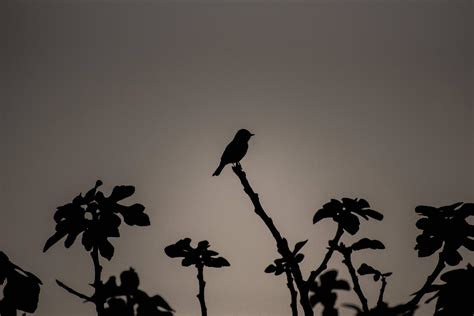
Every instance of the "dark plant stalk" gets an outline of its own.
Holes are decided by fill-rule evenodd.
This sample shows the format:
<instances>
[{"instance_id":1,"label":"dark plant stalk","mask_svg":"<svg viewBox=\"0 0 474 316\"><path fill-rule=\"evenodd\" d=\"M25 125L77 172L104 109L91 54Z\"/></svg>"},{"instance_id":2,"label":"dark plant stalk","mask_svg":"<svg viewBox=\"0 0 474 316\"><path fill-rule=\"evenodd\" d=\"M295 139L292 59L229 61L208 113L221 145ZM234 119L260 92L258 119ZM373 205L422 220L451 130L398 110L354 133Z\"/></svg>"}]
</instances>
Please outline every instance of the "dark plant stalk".
<instances>
[{"instance_id":1,"label":"dark plant stalk","mask_svg":"<svg viewBox=\"0 0 474 316\"><path fill-rule=\"evenodd\" d=\"M320 265L316 270L312 271L307 281L308 285L314 283L316 279L323 271L327 269L327 265L332 256L335 249L335 247L339 242L343 234L343 228L339 224L337 230L335 237L330 241L329 242L329 248L321 264Z\"/></svg>"},{"instance_id":2,"label":"dark plant stalk","mask_svg":"<svg viewBox=\"0 0 474 316\"><path fill-rule=\"evenodd\" d=\"M382 284L379 295L378 299L377 306L381 306L383 303L383 298L385 290L387 283L385 276L384 278L383 276L381 280Z\"/></svg>"},{"instance_id":3,"label":"dark plant stalk","mask_svg":"<svg viewBox=\"0 0 474 316\"><path fill-rule=\"evenodd\" d=\"M357 276L356 271L352 263L351 256L351 250L346 248L340 250L344 257L343 263L345 264L348 269L349 272L353 283L354 291L357 295L362 305L362 308L364 312L368 312L369 311L367 298L365 297L363 292L360 286L359 280Z\"/></svg>"},{"instance_id":4,"label":"dark plant stalk","mask_svg":"<svg viewBox=\"0 0 474 316\"><path fill-rule=\"evenodd\" d=\"M200 303L201 313L202 316L207 316L207 309L205 301L205 286L206 282L204 281L204 277L203 273L204 267L203 265L198 265L196 266L198 271L197 277L199 284L199 292L197 295L197 297Z\"/></svg>"},{"instance_id":5,"label":"dark plant stalk","mask_svg":"<svg viewBox=\"0 0 474 316\"><path fill-rule=\"evenodd\" d=\"M292 313L292 316L298 316L297 301L297 296L298 294L296 290L295 290L293 278L291 273L289 270L285 270L285 271L287 278L287 285L289 289L291 297L291 301L290 305Z\"/></svg>"},{"instance_id":6,"label":"dark plant stalk","mask_svg":"<svg viewBox=\"0 0 474 316\"><path fill-rule=\"evenodd\" d=\"M272 219L267 215L261 204L257 193L252 189L240 164L238 164L232 167L234 172L238 177L243 187L244 191L249 197L255 209L255 213L262 219L271 233L277 243L277 247L279 252L283 258L291 258L291 252L280 233L274 224ZM304 281L298 264L292 264L291 269L295 282L300 293L300 303L304 310L305 316L313 316L314 314L309 301L309 290L306 282Z\"/></svg>"},{"instance_id":7,"label":"dark plant stalk","mask_svg":"<svg viewBox=\"0 0 474 316\"><path fill-rule=\"evenodd\" d=\"M442 251L439 255L438 261L436 266L432 273L428 277L425 283L420 290L416 292L414 297L408 302L395 308L395 311L400 313L406 311L410 310L416 307L416 306L427 292L429 288L437 278L442 271L445 267L444 255Z\"/></svg>"},{"instance_id":8,"label":"dark plant stalk","mask_svg":"<svg viewBox=\"0 0 474 316\"><path fill-rule=\"evenodd\" d=\"M98 245L93 245L93 247L91 253L91 257L93 262L94 270L94 279L93 284L92 284L95 290L95 294L100 289L102 285L101 274L102 270L102 266L101 265L100 266ZM104 303L100 297L94 300L94 304L96 305L96 309L97 313L99 316L103 314L104 308ZM98 224L98 214L97 212L93 214L93 220L97 226Z\"/></svg>"},{"instance_id":9,"label":"dark plant stalk","mask_svg":"<svg viewBox=\"0 0 474 316\"><path fill-rule=\"evenodd\" d=\"M57 284L68 292L80 298L85 300L86 301L92 301L91 297L90 297L75 290L66 285L60 281L58 280L56 280L56 282Z\"/></svg>"}]
</instances>

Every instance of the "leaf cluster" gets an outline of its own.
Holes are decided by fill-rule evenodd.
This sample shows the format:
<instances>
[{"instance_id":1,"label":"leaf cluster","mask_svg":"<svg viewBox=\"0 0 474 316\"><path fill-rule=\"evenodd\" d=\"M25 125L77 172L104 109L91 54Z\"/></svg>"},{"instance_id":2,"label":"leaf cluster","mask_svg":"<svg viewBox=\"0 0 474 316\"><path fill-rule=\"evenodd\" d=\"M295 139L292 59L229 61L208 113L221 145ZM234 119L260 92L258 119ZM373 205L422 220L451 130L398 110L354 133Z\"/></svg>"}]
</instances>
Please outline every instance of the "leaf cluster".
<instances>
[{"instance_id":1,"label":"leaf cluster","mask_svg":"<svg viewBox=\"0 0 474 316\"><path fill-rule=\"evenodd\" d=\"M318 304L322 304L324 307L322 316L337 316L338 314L337 310L335 306L337 295L334 291L337 290L350 290L350 287L347 281L338 279L337 278L338 271L334 270L329 270L320 276L320 281L309 284L309 288L311 293L310 300L311 305L313 308Z\"/></svg>"},{"instance_id":2,"label":"leaf cluster","mask_svg":"<svg viewBox=\"0 0 474 316\"><path fill-rule=\"evenodd\" d=\"M309 240L304 240L296 243L294 249L287 258L278 258L274 260L274 263L266 267L265 272L268 273L272 273L278 276L287 271L291 271L292 264L298 264L302 262L304 258L304 254L299 252ZM283 242L287 243L286 238Z\"/></svg>"},{"instance_id":3,"label":"leaf cluster","mask_svg":"<svg viewBox=\"0 0 474 316\"><path fill-rule=\"evenodd\" d=\"M218 268L230 266L230 263L226 259L222 257L218 257L219 253L215 251L209 249L210 245L208 241L204 240L199 242L196 248L191 247L191 238L185 238L178 241L174 244L170 245L165 248L165 252L169 257L174 258L182 257L182 265L186 267L193 265L197 267L201 267L205 266L209 267Z\"/></svg>"},{"instance_id":4,"label":"leaf cluster","mask_svg":"<svg viewBox=\"0 0 474 316\"><path fill-rule=\"evenodd\" d=\"M118 285L115 277L111 277L95 292L93 299L105 302L105 310L98 316L172 316L174 311L171 307L161 296L157 295L151 297L143 291L138 289L139 285L139 276L131 267L130 269L120 273L120 285Z\"/></svg>"},{"instance_id":5,"label":"leaf cluster","mask_svg":"<svg viewBox=\"0 0 474 316\"><path fill-rule=\"evenodd\" d=\"M316 212L313 218L313 224L314 224L325 218L331 218L336 222L347 232L352 235L354 235L359 231L360 225L359 217L368 220L371 218L379 221L383 219L383 215L375 210L371 209L369 203L364 199L360 199L342 198L341 201L332 198L331 201L323 205L323 207Z\"/></svg>"},{"instance_id":6,"label":"leaf cluster","mask_svg":"<svg viewBox=\"0 0 474 316\"><path fill-rule=\"evenodd\" d=\"M463 259L458 249L462 246L474 252L474 225L467 223L467 218L474 215L474 203L465 203L459 202L454 204L437 208L423 205L416 207L415 211L423 217L417 221L416 226L423 232L417 236L415 250L418 250L418 257L426 257L432 255L444 245L443 253L445 262L449 265L454 266L460 263Z\"/></svg>"},{"instance_id":7,"label":"leaf cluster","mask_svg":"<svg viewBox=\"0 0 474 316\"><path fill-rule=\"evenodd\" d=\"M78 236L82 234L82 244L87 251L97 248L101 256L109 260L111 259L114 253L114 247L108 240L108 238L120 236L119 227L123 219L127 225L148 226L150 222L148 215L144 213L144 206L138 203L128 206L120 204L119 201L129 197L135 192L135 187L127 185L115 186L111 194L106 198L102 192L96 189L103 184L99 179L93 189L90 189L83 197L80 193L71 203L58 207L54 215L54 219L56 223L55 232L46 242L43 251L45 252L52 246L65 237L64 245L67 249L72 246Z\"/></svg>"},{"instance_id":8,"label":"leaf cluster","mask_svg":"<svg viewBox=\"0 0 474 316\"><path fill-rule=\"evenodd\" d=\"M41 280L33 274L24 270L11 262L5 253L0 250L0 285L6 283L3 289L3 297L0 301L0 315L5 316L17 316L17 310L30 313L33 313L37 308L40 290Z\"/></svg>"}]
</instances>

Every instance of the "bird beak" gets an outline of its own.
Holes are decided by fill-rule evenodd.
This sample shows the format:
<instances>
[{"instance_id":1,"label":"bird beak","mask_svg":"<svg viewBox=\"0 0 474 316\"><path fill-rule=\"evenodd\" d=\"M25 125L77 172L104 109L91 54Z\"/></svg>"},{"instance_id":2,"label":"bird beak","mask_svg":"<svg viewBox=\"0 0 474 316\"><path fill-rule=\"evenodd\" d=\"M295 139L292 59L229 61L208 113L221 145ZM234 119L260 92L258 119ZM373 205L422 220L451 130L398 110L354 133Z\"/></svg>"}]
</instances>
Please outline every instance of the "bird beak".
<instances>
[{"instance_id":1,"label":"bird beak","mask_svg":"<svg viewBox=\"0 0 474 316\"><path fill-rule=\"evenodd\" d=\"M250 136L254 136L256 135L251 133Z\"/></svg>"}]
</instances>

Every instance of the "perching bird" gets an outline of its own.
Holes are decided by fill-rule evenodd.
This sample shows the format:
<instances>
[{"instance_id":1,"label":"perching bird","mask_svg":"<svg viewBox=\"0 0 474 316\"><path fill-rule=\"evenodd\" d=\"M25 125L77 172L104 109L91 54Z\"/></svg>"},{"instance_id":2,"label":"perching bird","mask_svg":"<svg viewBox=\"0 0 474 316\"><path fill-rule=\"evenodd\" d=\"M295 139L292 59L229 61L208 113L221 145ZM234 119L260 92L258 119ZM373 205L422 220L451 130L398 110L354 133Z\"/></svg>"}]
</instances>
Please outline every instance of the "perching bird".
<instances>
[{"instance_id":1,"label":"perching bird","mask_svg":"<svg viewBox=\"0 0 474 316\"><path fill-rule=\"evenodd\" d=\"M213 174L213 176L218 176L222 171L225 166L230 163L238 163L245 155L247 151L248 147L248 142L254 134L245 129L240 129L236 134L234 138L227 146L224 151L222 155L221 160L219 165Z\"/></svg>"}]
</instances>

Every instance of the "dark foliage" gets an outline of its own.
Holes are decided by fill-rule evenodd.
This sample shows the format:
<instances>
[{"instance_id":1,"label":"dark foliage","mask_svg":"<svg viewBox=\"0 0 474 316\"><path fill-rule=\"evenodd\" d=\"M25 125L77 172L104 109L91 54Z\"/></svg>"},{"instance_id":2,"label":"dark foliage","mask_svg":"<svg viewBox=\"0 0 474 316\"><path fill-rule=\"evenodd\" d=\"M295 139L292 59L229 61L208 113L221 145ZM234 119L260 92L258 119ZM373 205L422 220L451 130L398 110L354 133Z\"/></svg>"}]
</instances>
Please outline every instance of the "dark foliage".
<instances>
[{"instance_id":1,"label":"dark foliage","mask_svg":"<svg viewBox=\"0 0 474 316\"><path fill-rule=\"evenodd\" d=\"M325 316L337 316L338 312L335 306L336 301L337 297L335 290L350 290L349 284L344 280L337 280L337 274L338 274L336 270L329 270L320 276L320 282L315 281L315 282L309 285L310 290L311 294L310 299L311 306L314 308L317 304L322 304L324 307L322 315Z\"/></svg>"},{"instance_id":2,"label":"dark foliage","mask_svg":"<svg viewBox=\"0 0 474 316\"><path fill-rule=\"evenodd\" d=\"M291 254L288 258L278 258L274 260L274 264L270 264L265 270L266 273L273 273L278 276L279 275L286 271L291 272L291 268L294 264L298 264L302 262L304 258L304 254L299 252L304 246L308 240L304 240L306 241L301 241L296 244ZM286 238L284 241L287 243Z\"/></svg>"},{"instance_id":3,"label":"dark foliage","mask_svg":"<svg viewBox=\"0 0 474 316\"><path fill-rule=\"evenodd\" d=\"M32 313L37 309L41 283L40 279L30 272L24 270L11 262L5 253L0 250L0 285L6 283L3 289L3 298L0 302L0 315L5 316L16 316L18 310L23 312Z\"/></svg>"},{"instance_id":4,"label":"dark foliage","mask_svg":"<svg viewBox=\"0 0 474 316\"><path fill-rule=\"evenodd\" d=\"M379 221L383 219L383 214L371 209L369 203L364 199L360 199L342 198L341 201L333 199L329 202L323 205L323 207L316 212L313 218L313 223L316 223L325 218L331 218L339 224L347 232L352 235L356 234L359 230L360 222L358 216L366 220L371 218Z\"/></svg>"},{"instance_id":5,"label":"dark foliage","mask_svg":"<svg viewBox=\"0 0 474 316\"><path fill-rule=\"evenodd\" d=\"M91 251L96 247L102 257L110 260L114 253L114 247L108 240L108 238L120 236L119 229L121 222L120 214L126 224L130 225L145 226L150 225L149 217L144 212L144 206L140 204L134 204L130 206L126 206L118 203L120 201L132 195L136 189L132 186L115 186L109 197L105 197L103 193L96 189L103 184L99 179L93 189L90 189L83 197L80 193L71 203L58 207L54 215L54 219L56 223L56 232L47 241L43 250L45 252L52 246L66 236L64 244L66 248L69 248L80 234L82 234L82 244L87 251Z\"/></svg>"},{"instance_id":6,"label":"dark foliage","mask_svg":"<svg viewBox=\"0 0 474 316\"><path fill-rule=\"evenodd\" d=\"M445 262L449 265L454 266L460 263L463 259L458 249L462 246L474 252L474 225L470 225L466 219L474 214L474 204L458 202L454 204L437 208L430 206L417 206L415 211L423 217L417 221L416 226L423 231L416 239L417 243L415 247L418 252L418 257L429 257L444 246L443 253Z\"/></svg>"},{"instance_id":7,"label":"dark foliage","mask_svg":"<svg viewBox=\"0 0 474 316\"><path fill-rule=\"evenodd\" d=\"M446 283L439 285L432 285L427 292L437 292L427 303L436 298L437 298L436 309L434 316L450 316L454 315L459 316L470 316L474 315L474 305L473 301L474 287L474 268L469 263L465 269L458 269L447 272L442 275L440 279Z\"/></svg>"},{"instance_id":8,"label":"dark foliage","mask_svg":"<svg viewBox=\"0 0 474 316\"><path fill-rule=\"evenodd\" d=\"M204 267L221 268L230 266L230 263L224 257L217 257L219 253L209 249L210 246L208 240L200 241L196 248L191 247L191 238L184 238L173 244L166 247L165 252L170 258L183 258L181 264L186 267L193 265L197 268L198 273L197 274L199 289L197 296L200 304L202 316L207 316L207 309L205 301L205 287L206 283L204 280Z\"/></svg>"},{"instance_id":9,"label":"dark foliage","mask_svg":"<svg viewBox=\"0 0 474 316\"><path fill-rule=\"evenodd\" d=\"M379 279L388 277L393 274L391 272L385 273L383 273L376 269L364 263L359 267L360 268L356 271L361 275L373 275L373 277L374 281L378 281Z\"/></svg>"},{"instance_id":10,"label":"dark foliage","mask_svg":"<svg viewBox=\"0 0 474 316\"><path fill-rule=\"evenodd\" d=\"M416 309L416 307L406 311L399 312L401 306L390 307L385 303L381 303L383 304L378 305L372 309L368 310L369 311L364 311L355 305L349 304L345 304L344 306L352 309L356 311L356 316L413 316Z\"/></svg>"},{"instance_id":11,"label":"dark foliage","mask_svg":"<svg viewBox=\"0 0 474 316\"><path fill-rule=\"evenodd\" d=\"M144 292L138 289L139 283L139 278L136 272L131 268L121 273L120 278L120 285L117 285L116 278L112 277L95 293L95 298L105 302L105 308L100 316L172 316L174 311L170 306L161 296L157 295L150 297Z\"/></svg>"},{"instance_id":12,"label":"dark foliage","mask_svg":"<svg viewBox=\"0 0 474 316\"><path fill-rule=\"evenodd\" d=\"M205 266L209 267L218 268L230 266L230 264L225 258L216 256L220 254L217 251L209 250L210 245L207 240L201 241L198 244L196 248L191 247L191 238L185 238L180 240L174 244L170 245L165 248L165 252L169 257L173 258L182 257L182 265L186 267L193 265L198 266Z\"/></svg>"}]
</instances>

